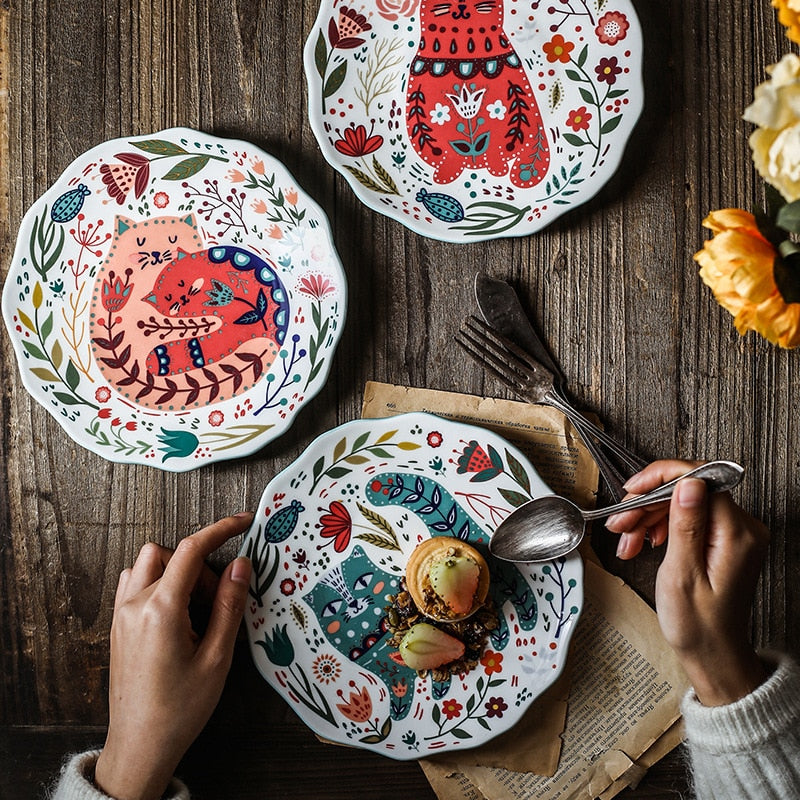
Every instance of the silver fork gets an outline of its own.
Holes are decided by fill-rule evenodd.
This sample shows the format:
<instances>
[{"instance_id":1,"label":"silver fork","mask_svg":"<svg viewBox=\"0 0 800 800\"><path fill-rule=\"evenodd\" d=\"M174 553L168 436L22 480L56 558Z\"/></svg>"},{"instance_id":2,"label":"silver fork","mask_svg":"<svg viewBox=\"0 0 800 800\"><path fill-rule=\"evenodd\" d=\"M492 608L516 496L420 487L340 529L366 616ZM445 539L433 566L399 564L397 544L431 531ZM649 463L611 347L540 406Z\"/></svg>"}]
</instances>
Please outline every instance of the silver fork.
<instances>
[{"instance_id":1,"label":"silver fork","mask_svg":"<svg viewBox=\"0 0 800 800\"><path fill-rule=\"evenodd\" d=\"M496 375L520 397L528 402L549 405L564 413L577 429L610 489L613 496L618 500L626 494L622 486L625 478L611 461L607 458L598 445L602 446L615 455L631 474L639 471L645 466L645 462L577 411L555 387L553 374L521 348L495 330L481 319L473 316L467 318L455 338L457 342L473 359Z\"/></svg>"}]
</instances>

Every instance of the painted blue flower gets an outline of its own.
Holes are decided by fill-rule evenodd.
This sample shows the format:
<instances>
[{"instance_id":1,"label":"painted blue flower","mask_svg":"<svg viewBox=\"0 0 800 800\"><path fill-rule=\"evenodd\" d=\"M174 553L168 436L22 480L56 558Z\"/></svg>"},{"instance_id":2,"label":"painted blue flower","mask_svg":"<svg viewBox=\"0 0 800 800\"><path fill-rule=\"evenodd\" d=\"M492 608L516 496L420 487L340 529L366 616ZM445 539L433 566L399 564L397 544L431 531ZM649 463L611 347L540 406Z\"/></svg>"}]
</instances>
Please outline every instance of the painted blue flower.
<instances>
[{"instance_id":1,"label":"painted blue flower","mask_svg":"<svg viewBox=\"0 0 800 800\"><path fill-rule=\"evenodd\" d=\"M205 293L210 298L203 305L217 307L225 306L231 303L234 297L232 288L225 284L213 278L211 280L213 288Z\"/></svg>"},{"instance_id":2,"label":"painted blue flower","mask_svg":"<svg viewBox=\"0 0 800 800\"><path fill-rule=\"evenodd\" d=\"M258 641L255 643L263 648L270 661L277 666L289 666L294 660L294 649L286 631L287 626L283 624L283 627L275 626L273 629L272 637L265 633L263 641Z\"/></svg>"},{"instance_id":3,"label":"painted blue flower","mask_svg":"<svg viewBox=\"0 0 800 800\"><path fill-rule=\"evenodd\" d=\"M172 457L176 457L180 458L188 456L195 452L199 444L197 436L189 431L185 431L169 430L162 428L161 434L157 435L158 440L165 446L158 448L165 454L162 461L165 461Z\"/></svg>"}]
</instances>

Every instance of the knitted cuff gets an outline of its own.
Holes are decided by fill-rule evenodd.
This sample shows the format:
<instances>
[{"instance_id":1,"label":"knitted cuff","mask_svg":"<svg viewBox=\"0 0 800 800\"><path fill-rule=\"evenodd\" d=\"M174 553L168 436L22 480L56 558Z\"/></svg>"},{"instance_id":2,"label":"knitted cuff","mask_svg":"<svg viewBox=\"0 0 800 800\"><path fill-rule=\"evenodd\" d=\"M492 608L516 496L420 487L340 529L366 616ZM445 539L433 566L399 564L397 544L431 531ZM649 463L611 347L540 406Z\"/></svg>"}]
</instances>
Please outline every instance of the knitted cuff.
<instances>
[{"instance_id":1,"label":"knitted cuff","mask_svg":"<svg viewBox=\"0 0 800 800\"><path fill-rule=\"evenodd\" d=\"M63 768L59 782L51 796L51 800L114 800L94 786L93 780L95 768L100 751L94 750L71 756ZM187 787L180 781L173 778L164 795L162 800L190 800L190 795Z\"/></svg>"},{"instance_id":2,"label":"knitted cuff","mask_svg":"<svg viewBox=\"0 0 800 800\"><path fill-rule=\"evenodd\" d=\"M740 752L763 744L791 730L796 730L800 722L800 667L786 655L769 653L761 655L763 662L775 666L774 672L765 682L750 694L731 704L717 707L706 707L701 704L692 690L687 693L682 704L687 736L693 746L714 754Z\"/></svg>"}]
</instances>

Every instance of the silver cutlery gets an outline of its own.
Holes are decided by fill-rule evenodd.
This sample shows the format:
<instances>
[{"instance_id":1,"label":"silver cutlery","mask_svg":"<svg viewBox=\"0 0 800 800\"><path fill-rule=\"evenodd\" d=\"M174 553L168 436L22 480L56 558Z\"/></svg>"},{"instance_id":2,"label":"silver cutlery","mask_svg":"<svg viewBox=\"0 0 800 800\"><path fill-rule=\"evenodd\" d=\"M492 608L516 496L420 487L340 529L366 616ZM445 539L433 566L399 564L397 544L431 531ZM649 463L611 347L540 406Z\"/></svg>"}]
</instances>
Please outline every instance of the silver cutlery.
<instances>
[{"instance_id":1,"label":"silver cutlery","mask_svg":"<svg viewBox=\"0 0 800 800\"><path fill-rule=\"evenodd\" d=\"M475 360L497 376L520 397L528 402L549 405L564 413L576 428L597 465L614 498L619 501L626 493L622 487L625 478L599 447L600 443L617 457L631 473L637 472L645 466L645 462L580 414L555 388L554 374L514 343L477 317L472 316L467 319L455 338L458 343Z\"/></svg>"}]
</instances>

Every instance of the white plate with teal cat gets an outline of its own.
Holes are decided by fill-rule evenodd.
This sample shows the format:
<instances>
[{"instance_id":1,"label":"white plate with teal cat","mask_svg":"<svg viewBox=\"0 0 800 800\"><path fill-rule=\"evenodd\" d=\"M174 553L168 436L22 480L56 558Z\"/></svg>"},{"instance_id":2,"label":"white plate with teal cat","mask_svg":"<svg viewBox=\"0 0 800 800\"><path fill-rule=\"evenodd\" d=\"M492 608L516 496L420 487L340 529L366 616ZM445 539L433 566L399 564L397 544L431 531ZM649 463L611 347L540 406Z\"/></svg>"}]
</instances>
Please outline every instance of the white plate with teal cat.
<instances>
[{"instance_id":1,"label":"white plate with teal cat","mask_svg":"<svg viewBox=\"0 0 800 800\"><path fill-rule=\"evenodd\" d=\"M346 281L324 214L277 160L250 144L177 127L147 136L128 137L104 143L76 159L24 217L3 295L3 315L15 348L24 385L78 443L112 461L152 465L169 471L184 471L215 461L248 455L284 432L302 406L322 388L343 325L346 307Z\"/></svg>"},{"instance_id":2,"label":"white plate with teal cat","mask_svg":"<svg viewBox=\"0 0 800 800\"><path fill-rule=\"evenodd\" d=\"M369 207L397 220L420 234L445 241L466 242L533 233L596 194L616 170L644 102L641 75L643 44L639 23L631 0L576 0L570 3L524 2L520 0L379 0L373 3L322 0L317 20L305 46L310 122L325 158L347 178L357 196Z\"/></svg>"},{"instance_id":3,"label":"white plate with teal cat","mask_svg":"<svg viewBox=\"0 0 800 800\"><path fill-rule=\"evenodd\" d=\"M254 561L246 623L253 659L263 676L313 731L325 739L371 750L396 759L414 759L449 750L475 747L514 726L538 695L554 682L564 667L568 645L583 604L583 562L575 555L545 564L515 565L489 557L487 545L498 523L522 502L550 492L523 454L491 431L417 412L380 420L355 420L319 437L296 462L269 482L241 551ZM500 625L492 634L476 669L440 683L416 675L389 645L385 616L386 596L397 592L410 553L425 538L448 535L463 538L485 553L491 570L490 594L500 612Z\"/></svg>"}]
</instances>

